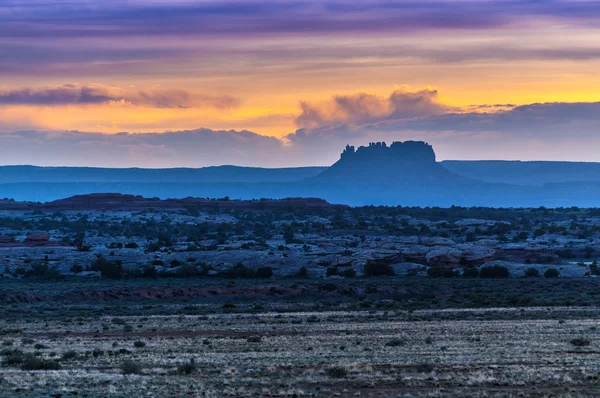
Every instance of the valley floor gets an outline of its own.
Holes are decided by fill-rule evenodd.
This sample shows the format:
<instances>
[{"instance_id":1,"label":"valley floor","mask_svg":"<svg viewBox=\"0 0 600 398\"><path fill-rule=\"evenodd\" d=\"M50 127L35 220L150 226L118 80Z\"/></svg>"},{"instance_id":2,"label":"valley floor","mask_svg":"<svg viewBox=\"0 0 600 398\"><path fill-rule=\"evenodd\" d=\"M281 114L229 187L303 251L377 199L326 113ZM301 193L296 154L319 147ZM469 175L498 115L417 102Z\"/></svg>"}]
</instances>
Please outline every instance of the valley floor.
<instances>
[{"instance_id":1,"label":"valley floor","mask_svg":"<svg viewBox=\"0 0 600 398\"><path fill-rule=\"evenodd\" d=\"M3 303L0 322L0 395L22 397L300 397L507 396L599 396L600 344L598 285L597 279L541 280L479 280L404 278L366 278L328 282L303 280L242 281L191 279L145 281L135 280L110 281L0 282ZM523 302L508 302L500 297L522 297Z\"/></svg>"}]
</instances>

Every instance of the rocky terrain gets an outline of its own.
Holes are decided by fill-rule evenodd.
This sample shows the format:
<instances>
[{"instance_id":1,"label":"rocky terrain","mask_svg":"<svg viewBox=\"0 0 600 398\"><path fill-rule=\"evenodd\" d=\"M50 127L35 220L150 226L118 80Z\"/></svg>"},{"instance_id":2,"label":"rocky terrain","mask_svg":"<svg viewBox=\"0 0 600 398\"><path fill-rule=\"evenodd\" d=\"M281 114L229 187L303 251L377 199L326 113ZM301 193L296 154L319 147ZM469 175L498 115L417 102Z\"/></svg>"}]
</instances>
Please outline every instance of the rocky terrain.
<instances>
[{"instance_id":1,"label":"rocky terrain","mask_svg":"<svg viewBox=\"0 0 600 398\"><path fill-rule=\"evenodd\" d=\"M94 194L43 203L4 201L0 202L0 392L15 397L136 397L140 396L191 397L347 397L442 397L599 396L598 319L600 302L597 260L600 255L600 210L579 208L535 209L364 207L339 206L319 199L239 200L190 198L165 200L118 194Z\"/></svg>"},{"instance_id":2,"label":"rocky terrain","mask_svg":"<svg viewBox=\"0 0 600 398\"><path fill-rule=\"evenodd\" d=\"M163 200L116 194L97 194L80 196L43 204L8 201L0 202L0 275L5 278L22 278L67 276L116 278L125 277L268 277L349 278L366 276L419 277L541 277L550 269L549 277L594 277L600 273L596 260L600 255L600 211L593 209L522 209L365 207L355 208L331 204L319 199L297 199L245 201L197 199Z\"/></svg>"}]
</instances>

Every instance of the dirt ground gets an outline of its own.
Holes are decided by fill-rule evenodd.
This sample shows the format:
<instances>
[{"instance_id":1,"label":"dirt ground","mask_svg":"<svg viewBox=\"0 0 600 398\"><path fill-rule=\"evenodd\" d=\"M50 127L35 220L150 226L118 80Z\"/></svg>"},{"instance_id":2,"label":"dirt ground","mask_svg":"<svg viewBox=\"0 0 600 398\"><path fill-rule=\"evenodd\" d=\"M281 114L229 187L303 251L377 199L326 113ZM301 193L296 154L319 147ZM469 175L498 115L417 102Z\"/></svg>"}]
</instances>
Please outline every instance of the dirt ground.
<instances>
[{"instance_id":1,"label":"dirt ground","mask_svg":"<svg viewBox=\"0 0 600 398\"><path fill-rule=\"evenodd\" d=\"M56 317L11 317L0 320L0 340L3 362L0 372L0 395L22 397L328 397L359 397L570 396L599 396L600 352L599 310L589 307L417 310L298 311L276 312L267 309L248 313L221 305L202 315L97 316L63 315ZM33 366L58 369L26 369L32 357L39 359Z\"/></svg>"}]
</instances>

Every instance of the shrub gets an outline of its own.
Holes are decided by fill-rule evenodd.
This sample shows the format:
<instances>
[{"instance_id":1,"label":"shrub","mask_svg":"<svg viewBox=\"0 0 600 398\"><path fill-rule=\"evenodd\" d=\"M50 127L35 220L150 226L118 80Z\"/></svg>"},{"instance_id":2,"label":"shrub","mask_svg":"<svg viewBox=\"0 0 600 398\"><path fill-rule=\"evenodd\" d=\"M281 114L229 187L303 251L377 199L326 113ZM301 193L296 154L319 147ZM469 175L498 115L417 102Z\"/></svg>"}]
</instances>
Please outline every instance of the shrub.
<instances>
[{"instance_id":1,"label":"shrub","mask_svg":"<svg viewBox=\"0 0 600 398\"><path fill-rule=\"evenodd\" d=\"M395 272L390 265L383 262L368 260L364 267L364 272L366 276L395 276Z\"/></svg>"},{"instance_id":2,"label":"shrub","mask_svg":"<svg viewBox=\"0 0 600 398\"><path fill-rule=\"evenodd\" d=\"M131 243L126 243L124 247L128 249L135 249L139 247L139 245L138 244L134 242L129 242Z\"/></svg>"},{"instance_id":3,"label":"shrub","mask_svg":"<svg viewBox=\"0 0 600 398\"><path fill-rule=\"evenodd\" d=\"M242 263L240 263L235 266L223 271L222 275L227 278L254 278L256 275L256 270L247 267Z\"/></svg>"},{"instance_id":4,"label":"shrub","mask_svg":"<svg viewBox=\"0 0 600 398\"><path fill-rule=\"evenodd\" d=\"M342 271L339 275L345 277L354 277L356 276L356 272L354 269L350 268Z\"/></svg>"},{"instance_id":5,"label":"shrub","mask_svg":"<svg viewBox=\"0 0 600 398\"><path fill-rule=\"evenodd\" d=\"M143 277L152 278L156 278L157 276L157 272L155 267L153 266L147 266L142 269L142 275Z\"/></svg>"},{"instance_id":6,"label":"shrub","mask_svg":"<svg viewBox=\"0 0 600 398\"><path fill-rule=\"evenodd\" d=\"M555 278L559 276L559 271L555 268L550 268L546 270L543 275L546 278Z\"/></svg>"},{"instance_id":7,"label":"shrub","mask_svg":"<svg viewBox=\"0 0 600 398\"><path fill-rule=\"evenodd\" d=\"M319 289L324 291L331 292L337 290L337 286L333 283L326 283L319 286Z\"/></svg>"},{"instance_id":8,"label":"shrub","mask_svg":"<svg viewBox=\"0 0 600 398\"><path fill-rule=\"evenodd\" d=\"M146 345L146 343L142 341L138 341L140 340L134 342L134 347L139 348L144 348Z\"/></svg>"},{"instance_id":9,"label":"shrub","mask_svg":"<svg viewBox=\"0 0 600 398\"><path fill-rule=\"evenodd\" d=\"M114 279L118 279L122 277L124 271L122 267L119 263L108 260L101 256L99 256L94 262L91 267L91 271L96 271L101 273L102 277Z\"/></svg>"},{"instance_id":10,"label":"shrub","mask_svg":"<svg viewBox=\"0 0 600 398\"><path fill-rule=\"evenodd\" d=\"M69 351L64 352L62 356L62 359L68 360L71 359L75 359L77 356L77 352L73 350L69 350Z\"/></svg>"},{"instance_id":11,"label":"shrub","mask_svg":"<svg viewBox=\"0 0 600 398\"><path fill-rule=\"evenodd\" d=\"M540 273L538 269L536 268L530 267L532 268L527 268L524 272L525 277L539 277L540 275Z\"/></svg>"},{"instance_id":12,"label":"shrub","mask_svg":"<svg viewBox=\"0 0 600 398\"><path fill-rule=\"evenodd\" d=\"M486 266L481 268L480 273L480 277L485 278L504 278L509 276L509 272L508 268L500 265L495 265L493 266Z\"/></svg>"},{"instance_id":13,"label":"shrub","mask_svg":"<svg viewBox=\"0 0 600 398\"><path fill-rule=\"evenodd\" d=\"M571 340L570 339L570 343L575 346L578 347L589 346L591 342L589 340L582 338L576 338Z\"/></svg>"},{"instance_id":14,"label":"shrub","mask_svg":"<svg viewBox=\"0 0 600 398\"><path fill-rule=\"evenodd\" d=\"M298 278L305 278L308 276L308 272L307 268L303 266L300 269L294 276Z\"/></svg>"},{"instance_id":15,"label":"shrub","mask_svg":"<svg viewBox=\"0 0 600 398\"><path fill-rule=\"evenodd\" d=\"M140 363L130 360L125 360L121 365L121 371L125 374L140 374L142 370L142 367Z\"/></svg>"},{"instance_id":16,"label":"shrub","mask_svg":"<svg viewBox=\"0 0 600 398\"><path fill-rule=\"evenodd\" d=\"M191 277L198 276L201 274L200 272L195 265L190 264L186 264L178 267L175 273L177 277Z\"/></svg>"},{"instance_id":17,"label":"shrub","mask_svg":"<svg viewBox=\"0 0 600 398\"><path fill-rule=\"evenodd\" d=\"M326 369L326 375L330 377L337 378L344 378L346 377L348 373L347 369L341 366L336 366Z\"/></svg>"},{"instance_id":18,"label":"shrub","mask_svg":"<svg viewBox=\"0 0 600 398\"><path fill-rule=\"evenodd\" d=\"M337 267L328 267L326 272L326 276L333 276L338 275L338 272Z\"/></svg>"},{"instance_id":19,"label":"shrub","mask_svg":"<svg viewBox=\"0 0 600 398\"><path fill-rule=\"evenodd\" d=\"M36 341L32 338L28 337L25 337L21 339L21 344L24 345L30 345L34 343Z\"/></svg>"},{"instance_id":20,"label":"shrub","mask_svg":"<svg viewBox=\"0 0 600 398\"><path fill-rule=\"evenodd\" d=\"M3 357L4 355L5 363L10 366L18 365L22 363L24 359L24 354L21 350L17 349L5 349L0 353Z\"/></svg>"},{"instance_id":21,"label":"shrub","mask_svg":"<svg viewBox=\"0 0 600 398\"><path fill-rule=\"evenodd\" d=\"M402 339L396 338L390 340L385 343L385 346L390 347L396 347L403 346L405 343Z\"/></svg>"},{"instance_id":22,"label":"shrub","mask_svg":"<svg viewBox=\"0 0 600 398\"><path fill-rule=\"evenodd\" d=\"M22 370L56 370L61 369L60 364L56 361L52 361L46 360L36 357L30 354L24 357L21 367Z\"/></svg>"},{"instance_id":23,"label":"shrub","mask_svg":"<svg viewBox=\"0 0 600 398\"><path fill-rule=\"evenodd\" d=\"M47 262L43 262L39 263L36 262L31 265L31 269L27 273L28 276L38 277L44 279L59 279L63 277L60 271L55 267L50 267Z\"/></svg>"},{"instance_id":24,"label":"shrub","mask_svg":"<svg viewBox=\"0 0 600 398\"><path fill-rule=\"evenodd\" d=\"M238 307L235 304L231 303L224 303L222 306L223 309L232 309Z\"/></svg>"},{"instance_id":25,"label":"shrub","mask_svg":"<svg viewBox=\"0 0 600 398\"><path fill-rule=\"evenodd\" d=\"M273 271L271 267L266 266L264 267L259 267L256 271L256 277L259 278L271 278L273 275Z\"/></svg>"},{"instance_id":26,"label":"shrub","mask_svg":"<svg viewBox=\"0 0 600 398\"><path fill-rule=\"evenodd\" d=\"M457 276L457 275L452 269L444 267L430 267L427 272L428 275L432 277L447 277L445 278L452 277Z\"/></svg>"},{"instance_id":27,"label":"shrub","mask_svg":"<svg viewBox=\"0 0 600 398\"><path fill-rule=\"evenodd\" d=\"M73 273L79 273L83 271L83 267L81 265L77 264L74 265L70 267L70 272Z\"/></svg>"},{"instance_id":28,"label":"shrub","mask_svg":"<svg viewBox=\"0 0 600 398\"><path fill-rule=\"evenodd\" d=\"M260 336L251 336L247 338L247 342L252 343L260 343L262 339Z\"/></svg>"},{"instance_id":29,"label":"shrub","mask_svg":"<svg viewBox=\"0 0 600 398\"><path fill-rule=\"evenodd\" d=\"M431 373L434 369L434 365L427 363L421 363L423 364L418 364L415 369L417 372L422 373Z\"/></svg>"},{"instance_id":30,"label":"shrub","mask_svg":"<svg viewBox=\"0 0 600 398\"><path fill-rule=\"evenodd\" d=\"M189 361L178 365L177 369L178 373L183 374L188 374L188 375L194 372L195 372L197 367L194 359L193 358Z\"/></svg>"},{"instance_id":31,"label":"shrub","mask_svg":"<svg viewBox=\"0 0 600 398\"><path fill-rule=\"evenodd\" d=\"M473 268L468 268L464 269L462 276L468 278L475 278L479 276L479 271L477 268L471 267Z\"/></svg>"}]
</instances>

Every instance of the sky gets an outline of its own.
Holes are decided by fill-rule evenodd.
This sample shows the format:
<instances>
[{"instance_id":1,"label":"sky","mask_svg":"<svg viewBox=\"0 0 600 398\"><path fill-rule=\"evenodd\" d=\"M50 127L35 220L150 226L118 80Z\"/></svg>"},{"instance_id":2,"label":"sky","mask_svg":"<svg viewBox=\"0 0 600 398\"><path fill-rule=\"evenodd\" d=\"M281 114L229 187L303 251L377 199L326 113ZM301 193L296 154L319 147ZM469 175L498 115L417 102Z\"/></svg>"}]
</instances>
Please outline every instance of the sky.
<instances>
[{"instance_id":1,"label":"sky","mask_svg":"<svg viewBox=\"0 0 600 398\"><path fill-rule=\"evenodd\" d=\"M434 146L438 159L495 159L600 161L600 73L600 3L594 1L432 0L337 0L315 1L281 0L102 0L3 0L0 4L0 164L75 165L118 167L195 167L225 164L273 167L332 164L346 144L365 145L372 141L425 140Z\"/></svg>"}]
</instances>

